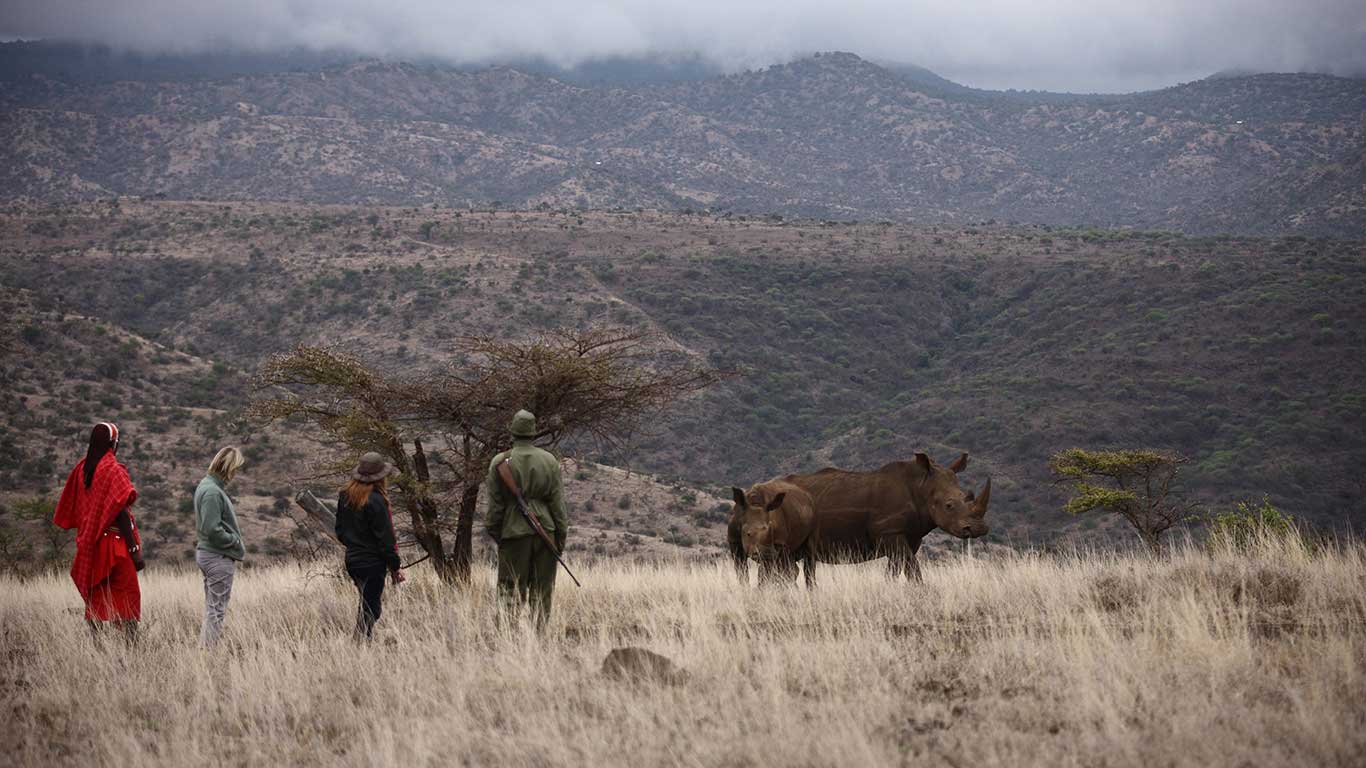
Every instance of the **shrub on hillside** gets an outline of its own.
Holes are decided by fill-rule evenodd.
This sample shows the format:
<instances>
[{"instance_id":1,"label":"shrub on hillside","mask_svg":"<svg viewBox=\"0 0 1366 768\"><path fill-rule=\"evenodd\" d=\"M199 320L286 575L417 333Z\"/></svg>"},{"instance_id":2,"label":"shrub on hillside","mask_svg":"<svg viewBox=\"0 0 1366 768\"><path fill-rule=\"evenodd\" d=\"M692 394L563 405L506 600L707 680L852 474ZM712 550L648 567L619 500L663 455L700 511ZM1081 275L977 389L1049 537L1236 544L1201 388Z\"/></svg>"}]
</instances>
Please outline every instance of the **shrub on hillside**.
<instances>
[{"instance_id":1,"label":"shrub on hillside","mask_svg":"<svg viewBox=\"0 0 1366 768\"><path fill-rule=\"evenodd\" d=\"M1215 546L1222 546L1241 551L1249 549L1254 543L1271 538L1281 538L1298 534L1293 517L1279 510L1264 496L1259 506L1255 506L1249 501L1240 501L1232 509L1214 513L1209 524L1209 542Z\"/></svg>"}]
</instances>

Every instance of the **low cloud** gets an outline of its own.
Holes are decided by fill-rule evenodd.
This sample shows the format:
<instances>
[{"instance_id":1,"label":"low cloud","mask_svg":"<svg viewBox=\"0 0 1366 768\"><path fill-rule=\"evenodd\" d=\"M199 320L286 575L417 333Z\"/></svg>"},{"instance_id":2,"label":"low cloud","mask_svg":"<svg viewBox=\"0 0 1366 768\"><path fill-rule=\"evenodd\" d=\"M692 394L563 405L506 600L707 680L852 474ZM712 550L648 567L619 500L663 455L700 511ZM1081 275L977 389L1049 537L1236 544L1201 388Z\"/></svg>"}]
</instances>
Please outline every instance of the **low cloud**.
<instances>
[{"instance_id":1,"label":"low cloud","mask_svg":"<svg viewBox=\"0 0 1366 768\"><path fill-rule=\"evenodd\" d=\"M1224 70L1366 72L1366 4L1356 0L1152 0L1122 3L1105 0L902 0L730 0L584 0L580 2L435 0L276 0L124 0L95 3L88 0L7 0L0 10L0 37L79 39L148 52L194 52L212 50L344 49L387 58L437 58L460 64L539 57L564 65L613 56L698 53L730 70L768 65L813 51L848 50L872 59L921 64L953 79L981 87L1116 91L1162 86Z\"/></svg>"}]
</instances>

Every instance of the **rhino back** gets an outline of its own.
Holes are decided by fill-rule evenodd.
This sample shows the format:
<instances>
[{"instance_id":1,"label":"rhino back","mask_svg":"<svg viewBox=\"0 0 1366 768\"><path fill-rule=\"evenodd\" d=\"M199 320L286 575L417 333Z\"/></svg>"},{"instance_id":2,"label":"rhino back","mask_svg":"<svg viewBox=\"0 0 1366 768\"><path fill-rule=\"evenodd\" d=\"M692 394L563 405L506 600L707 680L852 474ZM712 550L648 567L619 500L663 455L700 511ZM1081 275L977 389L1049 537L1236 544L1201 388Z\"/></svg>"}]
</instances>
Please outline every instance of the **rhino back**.
<instances>
[{"instance_id":1,"label":"rhino back","mask_svg":"<svg viewBox=\"0 0 1366 768\"><path fill-rule=\"evenodd\" d=\"M868 559L875 556L876 541L882 537L906 534L919 527L914 517L918 514L910 491L908 469L901 464L890 464L873 472L853 472L835 469L825 469L815 473L789 475L780 479L807 491L811 498L816 537L822 559Z\"/></svg>"}]
</instances>

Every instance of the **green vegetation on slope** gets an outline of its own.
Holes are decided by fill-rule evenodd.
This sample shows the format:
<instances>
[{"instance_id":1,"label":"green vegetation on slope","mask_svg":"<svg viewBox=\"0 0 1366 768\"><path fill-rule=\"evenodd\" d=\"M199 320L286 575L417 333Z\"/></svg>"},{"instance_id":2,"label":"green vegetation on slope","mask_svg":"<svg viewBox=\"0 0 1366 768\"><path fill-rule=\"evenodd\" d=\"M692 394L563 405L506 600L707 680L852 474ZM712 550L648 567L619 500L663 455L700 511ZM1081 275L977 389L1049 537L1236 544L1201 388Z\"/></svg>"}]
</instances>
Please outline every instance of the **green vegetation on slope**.
<instances>
[{"instance_id":1,"label":"green vegetation on slope","mask_svg":"<svg viewBox=\"0 0 1366 768\"><path fill-rule=\"evenodd\" d=\"M190 350L248 373L268 354L302 341L340 343L385 364L420 367L445 364L454 337L468 333L509 333L606 323L665 331L675 348L743 374L673 412L623 456L588 456L706 484L744 484L787 470L876 465L924 448L943 458L964 449L974 456L967 481L995 476L993 536L1017 542L1095 523L1068 520L1046 470L1047 456L1062 447L1156 447L1190 456L1188 488L1210 504L1266 494L1278 506L1315 523L1359 526L1363 441L1366 252L1360 242L1287 238L1190 238L1170 233L987 227L944 228L635 213L483 213L422 209L128 203L10 214L0 220L4 282L70 311L106 318L174 349ZM230 387L220 394L226 408L238 397Z\"/></svg>"}]
</instances>

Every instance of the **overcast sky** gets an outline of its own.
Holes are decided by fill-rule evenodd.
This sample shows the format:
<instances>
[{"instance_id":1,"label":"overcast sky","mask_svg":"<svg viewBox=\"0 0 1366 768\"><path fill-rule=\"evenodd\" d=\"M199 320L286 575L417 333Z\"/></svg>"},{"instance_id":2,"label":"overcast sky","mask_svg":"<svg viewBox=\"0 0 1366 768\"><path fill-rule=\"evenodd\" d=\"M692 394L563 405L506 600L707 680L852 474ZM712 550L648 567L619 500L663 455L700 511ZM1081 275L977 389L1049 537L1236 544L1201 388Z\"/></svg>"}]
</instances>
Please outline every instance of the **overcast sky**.
<instances>
[{"instance_id":1,"label":"overcast sky","mask_svg":"<svg viewBox=\"0 0 1366 768\"><path fill-rule=\"evenodd\" d=\"M0 0L0 38L61 38L89 40L146 51L191 51L207 49L343 48L388 58L443 58L458 63L541 56L566 66L588 58L655 53L700 53L731 70L762 66L814 51L846 50L871 59L921 64L953 80L978 87L1094 91L1124 91L1166 86L1228 69L1366 74L1366 0L903 0L649 0L273 0Z\"/></svg>"}]
</instances>

